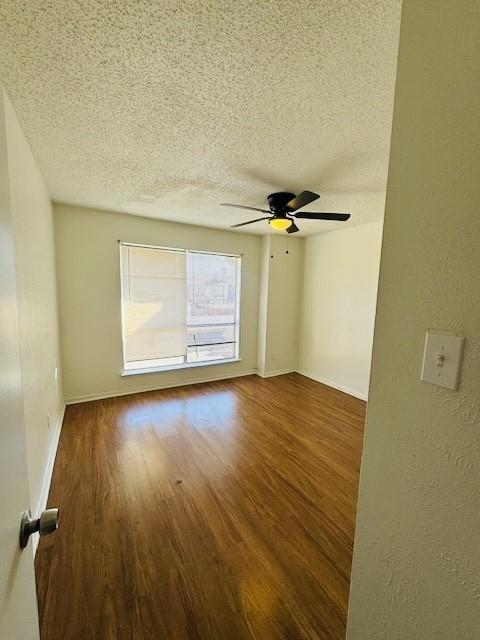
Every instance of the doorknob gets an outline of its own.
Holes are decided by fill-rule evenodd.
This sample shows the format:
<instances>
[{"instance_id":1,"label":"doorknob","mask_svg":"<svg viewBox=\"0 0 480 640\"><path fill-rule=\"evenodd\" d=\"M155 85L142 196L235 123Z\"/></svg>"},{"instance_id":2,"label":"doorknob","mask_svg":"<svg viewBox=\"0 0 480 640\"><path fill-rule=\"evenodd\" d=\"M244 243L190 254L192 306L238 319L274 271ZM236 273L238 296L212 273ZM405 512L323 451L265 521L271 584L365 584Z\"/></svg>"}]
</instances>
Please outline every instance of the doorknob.
<instances>
[{"instance_id":1,"label":"doorknob","mask_svg":"<svg viewBox=\"0 0 480 640\"><path fill-rule=\"evenodd\" d=\"M27 546L30 535L38 531L41 537L54 532L58 529L58 519L59 509L55 508L45 510L41 513L40 517L32 520L30 511L25 511L22 517L19 542L20 542L20 548L23 549Z\"/></svg>"}]
</instances>

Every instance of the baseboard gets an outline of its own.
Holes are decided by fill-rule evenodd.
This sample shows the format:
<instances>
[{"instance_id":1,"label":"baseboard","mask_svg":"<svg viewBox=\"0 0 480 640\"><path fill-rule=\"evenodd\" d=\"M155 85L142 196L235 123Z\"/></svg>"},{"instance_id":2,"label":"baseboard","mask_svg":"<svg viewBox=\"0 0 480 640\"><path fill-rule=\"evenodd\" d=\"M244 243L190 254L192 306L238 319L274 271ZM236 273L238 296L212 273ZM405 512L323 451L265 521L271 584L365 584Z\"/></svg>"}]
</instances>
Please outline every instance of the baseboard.
<instances>
[{"instance_id":1,"label":"baseboard","mask_svg":"<svg viewBox=\"0 0 480 640\"><path fill-rule=\"evenodd\" d=\"M368 394L349 388L325 378L304 370L298 370L296 372L314 380L325 385L352 396L364 401L368 401Z\"/></svg>"},{"instance_id":2,"label":"baseboard","mask_svg":"<svg viewBox=\"0 0 480 640\"><path fill-rule=\"evenodd\" d=\"M268 378L286 374L296 372L309 378L364 401L368 401L368 395L364 393L344 386L325 378L304 370L296 369L288 369L266 372L262 375L257 369L252 369L247 371L226 376L215 376L207 379L183 381L164 385L156 385L147 387L143 386L127 390L115 390L82 396L67 398L64 404L69 405L104 399L146 392L178 387L224 380L256 374L265 379Z\"/></svg>"},{"instance_id":3,"label":"baseboard","mask_svg":"<svg viewBox=\"0 0 480 640\"><path fill-rule=\"evenodd\" d=\"M46 509L55 460L62 427L65 410L65 403L62 402L57 413L57 417L51 442L49 455L44 473L41 494L34 515L38 516L43 511ZM38 532L32 536L32 544L33 554L35 554L38 547L39 537Z\"/></svg>"},{"instance_id":4,"label":"baseboard","mask_svg":"<svg viewBox=\"0 0 480 640\"><path fill-rule=\"evenodd\" d=\"M264 372L262 375L260 372L257 372L258 375L263 378L268 378L295 372L297 370L293 369L289 368L290 369L286 369L273 371Z\"/></svg>"},{"instance_id":5,"label":"baseboard","mask_svg":"<svg viewBox=\"0 0 480 640\"><path fill-rule=\"evenodd\" d=\"M66 399L66 405L69 405L98 400L146 392L191 385L213 382L251 375L257 373L257 369L252 369L246 371L233 374L209 377L208 379L182 381L163 385L156 384L156 385L149 387L144 386L127 390L115 390L71 398Z\"/></svg>"}]
</instances>

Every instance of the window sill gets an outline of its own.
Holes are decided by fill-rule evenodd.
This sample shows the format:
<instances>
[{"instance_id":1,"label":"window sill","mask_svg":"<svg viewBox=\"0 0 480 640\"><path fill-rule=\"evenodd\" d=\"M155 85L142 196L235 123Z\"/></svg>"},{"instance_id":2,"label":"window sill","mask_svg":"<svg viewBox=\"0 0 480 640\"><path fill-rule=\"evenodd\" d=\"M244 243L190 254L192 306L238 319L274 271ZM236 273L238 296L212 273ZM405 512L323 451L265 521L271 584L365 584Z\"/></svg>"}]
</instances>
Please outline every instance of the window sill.
<instances>
[{"instance_id":1,"label":"window sill","mask_svg":"<svg viewBox=\"0 0 480 640\"><path fill-rule=\"evenodd\" d=\"M241 358L230 358L228 359L221 359L205 362L189 363L178 365L173 365L158 367L135 369L128 369L121 372L122 377L126 376L172 371L216 365L232 363L241 361Z\"/></svg>"}]
</instances>

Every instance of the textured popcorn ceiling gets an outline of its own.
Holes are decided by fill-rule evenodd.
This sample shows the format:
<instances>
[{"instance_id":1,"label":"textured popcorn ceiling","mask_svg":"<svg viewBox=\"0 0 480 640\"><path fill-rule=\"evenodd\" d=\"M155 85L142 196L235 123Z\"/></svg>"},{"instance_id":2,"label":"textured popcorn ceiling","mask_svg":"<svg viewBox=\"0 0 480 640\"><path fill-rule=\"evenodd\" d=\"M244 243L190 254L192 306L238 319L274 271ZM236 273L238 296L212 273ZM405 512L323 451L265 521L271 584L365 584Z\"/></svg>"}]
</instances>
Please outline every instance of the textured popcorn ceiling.
<instances>
[{"instance_id":1,"label":"textured popcorn ceiling","mask_svg":"<svg viewBox=\"0 0 480 640\"><path fill-rule=\"evenodd\" d=\"M154 2L150 0L95 1L51 0L24 2L5 0L0 4L0 76L12 100L54 200L221 228L250 218L249 213L217 206L223 200L264 207L266 195L275 190L317 190L323 199L307 208L311 210L351 211L353 224L371 221L383 215L401 0L193 0ZM341 224L300 221L303 235L338 228ZM266 222L245 229L251 232L267 233Z\"/></svg>"}]
</instances>

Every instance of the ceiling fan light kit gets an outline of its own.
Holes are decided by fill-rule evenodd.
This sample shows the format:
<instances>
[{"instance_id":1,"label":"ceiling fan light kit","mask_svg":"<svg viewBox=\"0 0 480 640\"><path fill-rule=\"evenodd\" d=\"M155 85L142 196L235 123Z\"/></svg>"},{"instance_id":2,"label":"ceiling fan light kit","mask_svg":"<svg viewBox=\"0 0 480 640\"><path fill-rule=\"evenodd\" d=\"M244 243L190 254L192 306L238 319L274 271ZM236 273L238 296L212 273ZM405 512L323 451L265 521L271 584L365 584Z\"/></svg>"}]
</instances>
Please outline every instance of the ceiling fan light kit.
<instances>
[{"instance_id":1,"label":"ceiling fan light kit","mask_svg":"<svg viewBox=\"0 0 480 640\"><path fill-rule=\"evenodd\" d=\"M271 194L267 197L269 210L253 207L228 203L221 203L221 206L226 206L256 211L269 215L263 217L230 226L235 228L251 224L260 221L267 220L271 227L277 230L284 230L289 234L298 232L299 230L294 221L293 218L339 221L345 221L350 218L350 214L342 213L333 213L297 212L297 210L302 208L320 197L319 195L309 191L303 191L296 196L292 193L288 192L279 192Z\"/></svg>"},{"instance_id":2,"label":"ceiling fan light kit","mask_svg":"<svg viewBox=\"0 0 480 640\"><path fill-rule=\"evenodd\" d=\"M269 220L269 222L270 226L275 229L278 230L286 230L293 224L292 220L286 217L285 218L279 217L274 217Z\"/></svg>"}]
</instances>

